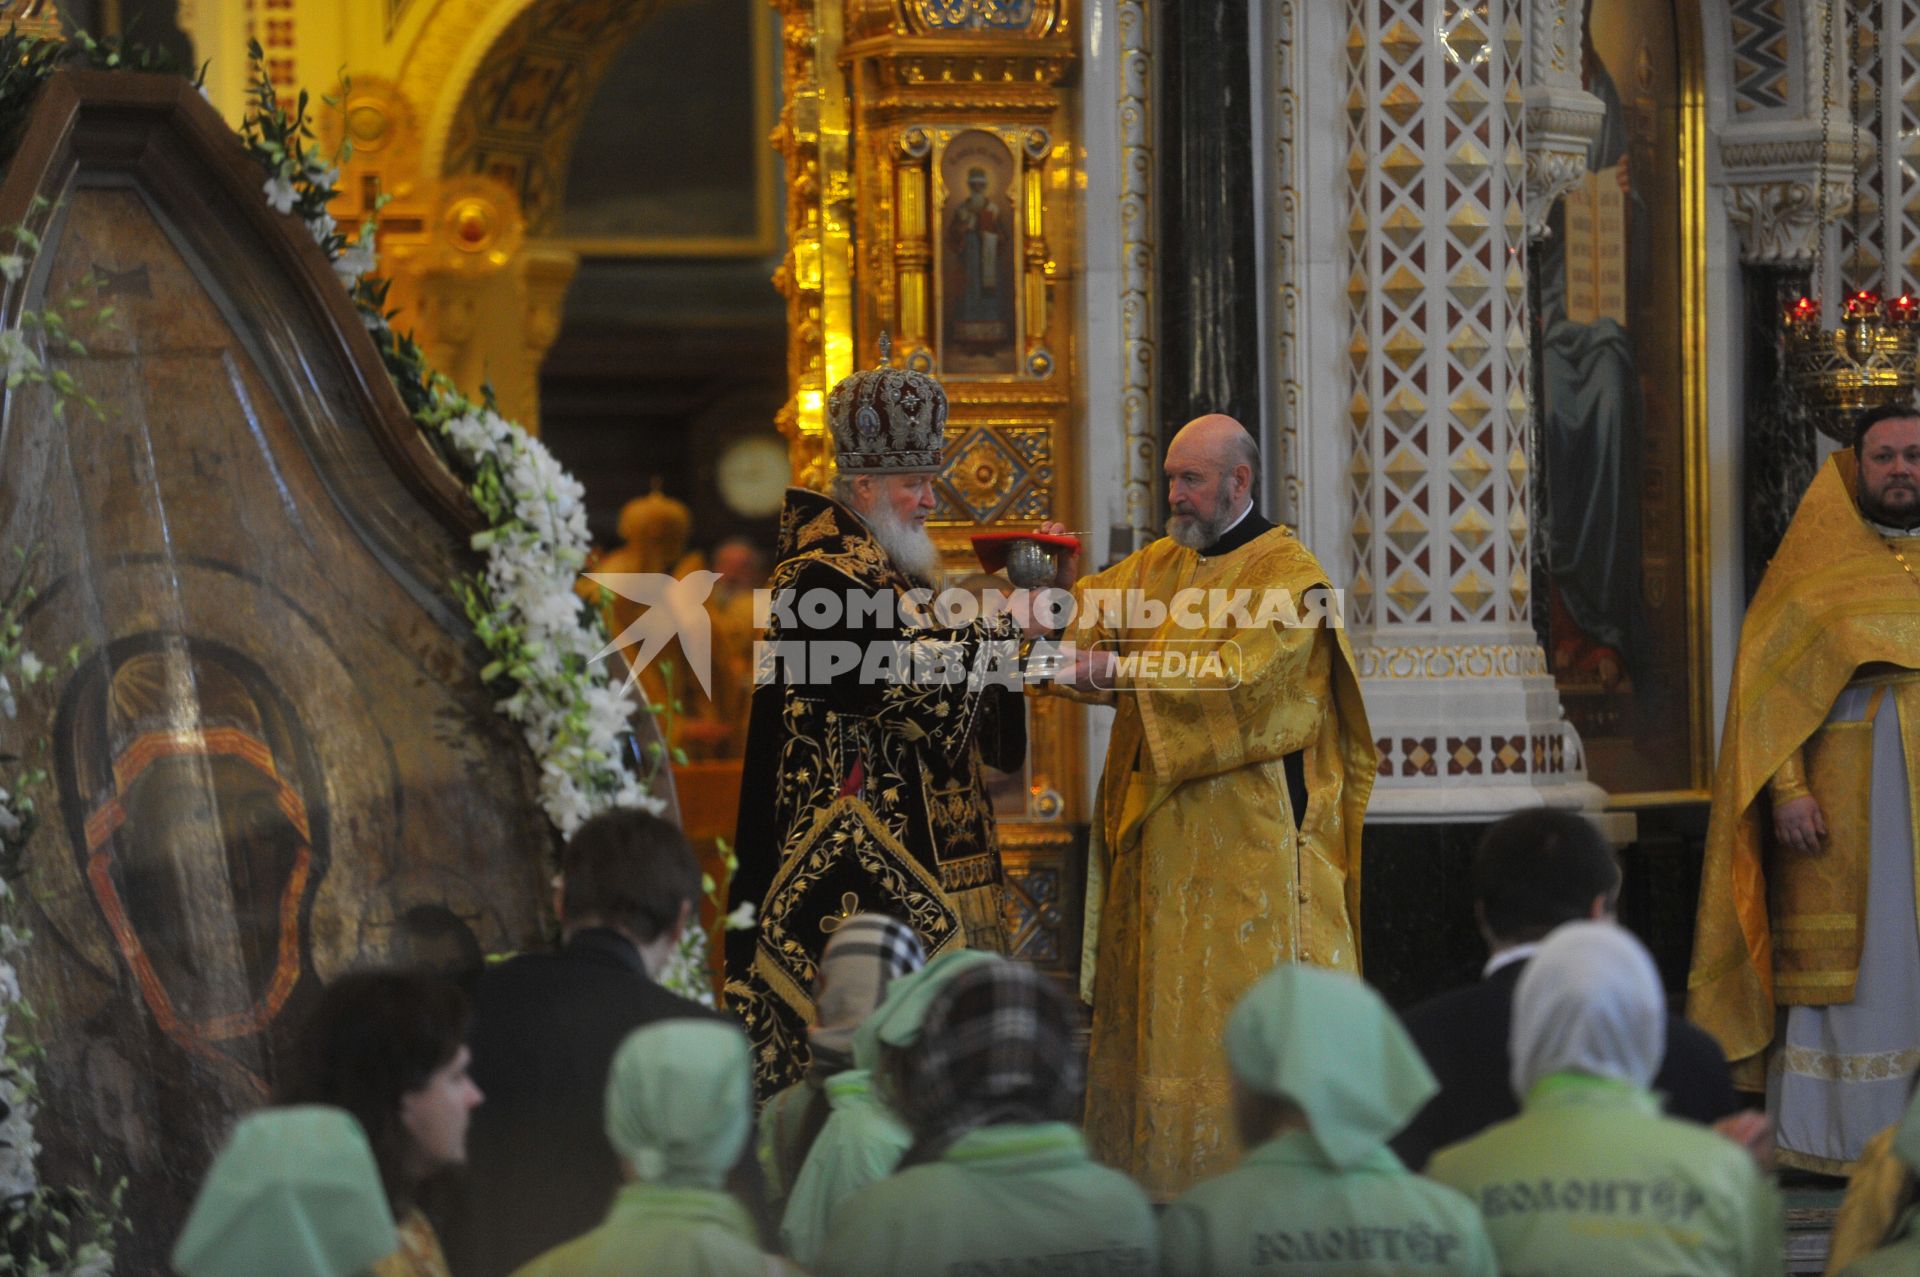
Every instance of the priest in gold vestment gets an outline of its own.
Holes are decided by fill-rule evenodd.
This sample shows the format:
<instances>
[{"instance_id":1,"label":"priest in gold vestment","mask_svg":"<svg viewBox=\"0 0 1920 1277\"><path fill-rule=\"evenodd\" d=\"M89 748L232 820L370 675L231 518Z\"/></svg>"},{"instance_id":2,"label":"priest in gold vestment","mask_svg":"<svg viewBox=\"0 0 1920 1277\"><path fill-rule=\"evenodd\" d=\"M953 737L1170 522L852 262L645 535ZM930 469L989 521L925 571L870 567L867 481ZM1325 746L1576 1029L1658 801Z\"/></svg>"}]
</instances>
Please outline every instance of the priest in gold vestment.
<instances>
[{"instance_id":1,"label":"priest in gold vestment","mask_svg":"<svg viewBox=\"0 0 1920 1277\"><path fill-rule=\"evenodd\" d=\"M1097 1157L1129 1172L1160 1201L1227 1167L1235 1148L1222 1039L1234 1002L1277 963L1300 962L1358 972L1361 824L1377 766L1346 631L1327 619L1330 580L1312 554L1285 528L1266 523L1252 508L1257 446L1237 421L1216 414L1187 424L1168 449L1169 535L1075 585L1074 664L1055 688L1117 708L1100 793L1088 905L1089 947L1094 951L1093 1020L1086 1127ZM1120 664L1127 654L1231 652L1230 691L1203 675L1152 677L1137 663L1131 676ZM1179 603L1158 620L1136 602Z\"/></svg>"},{"instance_id":2,"label":"priest in gold vestment","mask_svg":"<svg viewBox=\"0 0 1920 1277\"><path fill-rule=\"evenodd\" d=\"M1853 449L1834 453L1811 484L1747 613L1732 682L1714 791L1689 984L1688 1015L1717 1036L1743 1085L1765 1088L1782 1164L1832 1173L1848 1172L1873 1136L1899 1120L1920 1055L1920 925L1916 921L1914 787L1920 765L1920 490L1920 412L1909 406L1863 414Z\"/></svg>"}]
</instances>

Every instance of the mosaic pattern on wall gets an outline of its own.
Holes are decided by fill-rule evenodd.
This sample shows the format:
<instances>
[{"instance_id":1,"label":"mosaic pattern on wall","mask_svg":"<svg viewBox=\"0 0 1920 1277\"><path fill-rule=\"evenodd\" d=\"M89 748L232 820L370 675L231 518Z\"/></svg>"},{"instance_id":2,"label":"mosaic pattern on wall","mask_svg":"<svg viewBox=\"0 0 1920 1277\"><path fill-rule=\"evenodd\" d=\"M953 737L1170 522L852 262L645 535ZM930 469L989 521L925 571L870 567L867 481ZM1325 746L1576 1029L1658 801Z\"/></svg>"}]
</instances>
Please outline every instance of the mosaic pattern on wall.
<instances>
[{"instance_id":1,"label":"mosaic pattern on wall","mask_svg":"<svg viewBox=\"0 0 1920 1277\"><path fill-rule=\"evenodd\" d=\"M1858 203L1839 223L1846 290L1868 289L1890 296L1912 289L1920 279L1920 180L1909 154L1913 139L1920 138L1920 4L1906 3L1860 6L1851 37L1852 88L1850 98L1854 120L1873 135L1876 157L1859 172Z\"/></svg>"},{"instance_id":2,"label":"mosaic pattern on wall","mask_svg":"<svg viewBox=\"0 0 1920 1277\"><path fill-rule=\"evenodd\" d=\"M1789 45L1785 0L1729 0L1728 8L1733 54L1736 113L1786 107L1789 84Z\"/></svg>"},{"instance_id":3,"label":"mosaic pattern on wall","mask_svg":"<svg viewBox=\"0 0 1920 1277\"><path fill-rule=\"evenodd\" d=\"M965 426L949 429L946 464L936 487L936 508L929 520L934 523L989 524L998 521L1021 522L1052 518L1053 462L1051 430L1045 425L1026 426Z\"/></svg>"},{"instance_id":4,"label":"mosaic pattern on wall","mask_svg":"<svg viewBox=\"0 0 1920 1277\"><path fill-rule=\"evenodd\" d=\"M1376 740L1379 777L1386 778L1482 777L1577 774L1580 769L1579 749L1569 750L1566 733L1491 735L1408 737L1381 736Z\"/></svg>"},{"instance_id":5,"label":"mosaic pattern on wall","mask_svg":"<svg viewBox=\"0 0 1920 1277\"><path fill-rule=\"evenodd\" d=\"M1389 0L1350 8L1349 57L1350 307L1355 459L1348 473L1355 511L1351 534L1358 567L1352 587L1354 618L1360 625L1524 623L1528 605L1525 375L1528 361L1524 265L1516 246L1524 244L1524 160L1520 144L1519 60L1524 49L1519 11L1508 5L1445 7L1433 40L1424 0Z\"/></svg>"}]
</instances>

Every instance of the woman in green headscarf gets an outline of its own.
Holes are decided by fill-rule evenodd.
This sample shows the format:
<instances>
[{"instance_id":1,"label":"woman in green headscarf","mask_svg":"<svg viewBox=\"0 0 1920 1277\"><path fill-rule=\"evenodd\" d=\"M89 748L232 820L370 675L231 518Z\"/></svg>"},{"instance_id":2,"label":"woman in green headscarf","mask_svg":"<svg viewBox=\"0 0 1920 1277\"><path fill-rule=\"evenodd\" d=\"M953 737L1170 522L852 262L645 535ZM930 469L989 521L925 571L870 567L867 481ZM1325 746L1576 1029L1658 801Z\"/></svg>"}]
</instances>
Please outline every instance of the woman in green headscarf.
<instances>
[{"instance_id":1,"label":"woman in green headscarf","mask_svg":"<svg viewBox=\"0 0 1920 1277\"><path fill-rule=\"evenodd\" d=\"M783 1206L833 1109L831 1087L834 1079L857 1068L852 1053L852 1036L884 1000L893 982L924 967L926 959L919 936L903 921L878 914L858 913L846 919L832 932L817 967L813 991L816 1020L807 1030L812 1055L806 1076L767 1101L760 1114L758 1156L766 1178L769 1205ZM861 1069L857 1082L864 1088L866 1073ZM856 1079L840 1084L844 1092Z\"/></svg>"},{"instance_id":2,"label":"woman in green headscarf","mask_svg":"<svg viewBox=\"0 0 1920 1277\"><path fill-rule=\"evenodd\" d=\"M944 953L922 968L891 980L884 1001L851 1033L852 1068L835 1074L824 1084L832 1111L810 1150L792 1189L779 1232L785 1251L801 1264L814 1265L825 1243L835 1209L858 1191L891 1175L912 1143L912 1134L886 1092L898 1083L899 1066L905 1052L919 1041L927 1007L937 993L961 973L980 964L1003 961L998 955L982 949L959 949Z\"/></svg>"},{"instance_id":3,"label":"woman in green headscarf","mask_svg":"<svg viewBox=\"0 0 1920 1277\"><path fill-rule=\"evenodd\" d=\"M612 1062L606 1096L606 1131L628 1178L601 1226L544 1254L518 1270L514 1277L622 1277L643 1270L651 1277L765 1277L790 1270L759 1250L752 1220L743 1206L721 1187L751 1134L753 1113L751 1069L747 1041L735 1026L717 1021L677 1019L639 1028L622 1043Z\"/></svg>"},{"instance_id":4,"label":"woman in green headscarf","mask_svg":"<svg viewBox=\"0 0 1920 1277\"><path fill-rule=\"evenodd\" d=\"M330 1106L306 1105L264 1110L239 1121L208 1173L171 1257L172 1267L184 1277L358 1277L401 1248L378 1167L363 1128L350 1113Z\"/></svg>"},{"instance_id":5,"label":"woman in green headscarf","mask_svg":"<svg viewBox=\"0 0 1920 1277\"><path fill-rule=\"evenodd\" d=\"M1094 1162L1073 1119L1079 1110L1082 1070L1073 1039L1077 1016L1051 980L1023 962L980 962L948 981L927 1005L918 1042L904 1057L896 1100L915 1140L898 1173L861 1191L838 1208L816 1269L833 1277L917 1277L921 1274L1065 1273L1147 1277L1155 1268L1159 1243L1147 1195L1123 1174Z\"/></svg>"},{"instance_id":6,"label":"woman in green headscarf","mask_svg":"<svg viewBox=\"0 0 1920 1277\"><path fill-rule=\"evenodd\" d=\"M1413 1118L1437 1088L1416 1047L1378 995L1353 975L1289 964L1265 976L1242 998L1227 1023L1226 1042L1236 1124L1247 1155L1236 1169L1193 1188L1169 1207L1161 1221L1163 1272L1171 1277L1296 1271L1357 1277L1414 1272L1494 1277L1494 1254L1478 1213L1465 1196L1410 1174L1385 1143Z\"/></svg>"}]
</instances>

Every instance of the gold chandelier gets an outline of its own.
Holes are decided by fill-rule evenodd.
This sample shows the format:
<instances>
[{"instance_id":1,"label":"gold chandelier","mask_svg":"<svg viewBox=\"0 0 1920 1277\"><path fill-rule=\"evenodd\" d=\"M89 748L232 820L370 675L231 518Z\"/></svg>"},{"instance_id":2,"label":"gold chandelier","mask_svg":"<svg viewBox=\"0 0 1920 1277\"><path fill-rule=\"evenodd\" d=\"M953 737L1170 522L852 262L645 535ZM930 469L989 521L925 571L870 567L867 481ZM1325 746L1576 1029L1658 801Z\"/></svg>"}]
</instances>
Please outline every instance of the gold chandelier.
<instances>
[{"instance_id":1,"label":"gold chandelier","mask_svg":"<svg viewBox=\"0 0 1920 1277\"><path fill-rule=\"evenodd\" d=\"M1916 365L1920 360L1920 306L1907 291L1888 300L1864 288L1845 299L1838 327L1822 327L1820 303L1804 295L1784 313L1786 379L1821 433L1842 444L1852 443L1852 422L1865 409L1912 400L1916 382ZM1833 27L1831 17L1825 33L1821 126L1821 163L1814 180L1817 188L1824 189L1832 140L1829 124L1833 98ZM1850 211L1857 218L1859 158L1852 139L1853 111L1849 93ZM1818 227L1810 287L1820 288L1823 278L1825 231ZM1857 31L1844 0L1838 6L1838 21L1849 31ZM1877 76L1873 93L1874 119L1879 119L1880 96Z\"/></svg>"},{"instance_id":2,"label":"gold chandelier","mask_svg":"<svg viewBox=\"0 0 1920 1277\"><path fill-rule=\"evenodd\" d=\"M1920 303L1908 294L1884 301L1872 291L1860 290L1845 300L1840 324L1832 329L1821 326L1819 303L1803 295L1785 314L1786 378L1821 432L1837 442L1851 445L1853 420L1866 408L1909 401L1913 396L1920 353Z\"/></svg>"}]
</instances>

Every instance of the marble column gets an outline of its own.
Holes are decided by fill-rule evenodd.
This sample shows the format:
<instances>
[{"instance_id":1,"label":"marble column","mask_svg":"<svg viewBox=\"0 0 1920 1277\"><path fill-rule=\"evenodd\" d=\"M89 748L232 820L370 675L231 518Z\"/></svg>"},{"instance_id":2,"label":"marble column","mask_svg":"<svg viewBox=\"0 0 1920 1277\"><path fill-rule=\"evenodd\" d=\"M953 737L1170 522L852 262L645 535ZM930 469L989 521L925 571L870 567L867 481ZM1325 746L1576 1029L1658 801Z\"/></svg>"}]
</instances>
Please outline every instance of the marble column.
<instances>
[{"instance_id":1,"label":"marble column","mask_svg":"<svg viewBox=\"0 0 1920 1277\"><path fill-rule=\"evenodd\" d=\"M1531 806L1598 809L1605 797L1586 777L1580 740L1565 718L1530 621L1527 239L1523 0L1349 0L1347 51L1350 421L1353 574L1346 607L1382 765L1368 822L1486 819Z\"/></svg>"},{"instance_id":2,"label":"marble column","mask_svg":"<svg viewBox=\"0 0 1920 1277\"><path fill-rule=\"evenodd\" d=\"M1160 316L1162 347L1161 421L1165 438L1197 415L1218 411L1236 417L1258 435L1262 416L1256 224L1247 0L1182 0L1160 8L1161 42L1157 115L1160 135Z\"/></svg>"}]
</instances>

